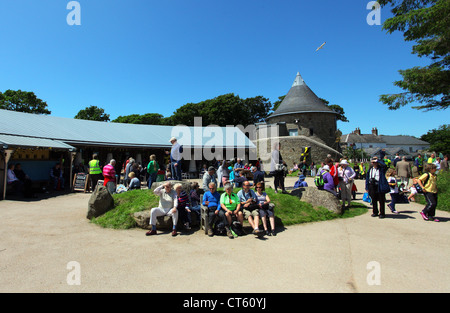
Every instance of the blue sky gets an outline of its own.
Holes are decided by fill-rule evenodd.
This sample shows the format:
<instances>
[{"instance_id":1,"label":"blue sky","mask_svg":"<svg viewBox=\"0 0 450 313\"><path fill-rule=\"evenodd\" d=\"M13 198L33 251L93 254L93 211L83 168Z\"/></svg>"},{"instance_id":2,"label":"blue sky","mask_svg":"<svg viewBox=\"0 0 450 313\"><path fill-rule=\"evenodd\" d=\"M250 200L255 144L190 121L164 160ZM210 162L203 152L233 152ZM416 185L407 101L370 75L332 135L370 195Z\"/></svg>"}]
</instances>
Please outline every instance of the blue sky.
<instances>
[{"instance_id":1,"label":"blue sky","mask_svg":"<svg viewBox=\"0 0 450 313\"><path fill-rule=\"evenodd\" d=\"M419 137L426 132L449 122L449 111L423 112L406 107L396 111L390 111L378 101L380 94L401 92L392 83L400 78L397 70L428 64L429 60L411 54L412 43L405 42L401 33L387 34L378 25L370 26L366 23L368 1L244 0L169 0L161 1L145 0L79 0L81 7L81 25L69 26L66 21L68 0L0 0L0 92L8 89L32 91L47 103L53 116L73 118L80 110L92 105L103 108L113 119L121 115L155 113L169 116L179 107L190 102L197 102L228 93L234 93L244 98L262 95L273 102L288 92L298 72L317 95L343 107L350 123L338 122L338 127L345 134L359 127L363 133L370 133L373 126L378 128L381 135L413 135ZM381 10L382 22L390 16L389 8ZM315 49L326 41L325 47L316 53Z\"/></svg>"}]
</instances>

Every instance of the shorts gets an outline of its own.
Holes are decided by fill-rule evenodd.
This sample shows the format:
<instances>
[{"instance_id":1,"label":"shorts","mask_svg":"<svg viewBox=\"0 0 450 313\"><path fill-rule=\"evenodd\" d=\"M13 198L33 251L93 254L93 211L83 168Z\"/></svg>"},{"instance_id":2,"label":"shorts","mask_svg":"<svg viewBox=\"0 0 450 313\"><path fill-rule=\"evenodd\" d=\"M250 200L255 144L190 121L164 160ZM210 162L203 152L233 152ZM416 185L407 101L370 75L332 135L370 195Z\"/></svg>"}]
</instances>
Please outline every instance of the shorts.
<instances>
[{"instance_id":1,"label":"shorts","mask_svg":"<svg viewBox=\"0 0 450 313\"><path fill-rule=\"evenodd\" d=\"M260 215L259 210L257 209L251 210L253 211L247 210L245 207L243 210L244 218L247 219L251 216L254 217L256 217Z\"/></svg>"},{"instance_id":2,"label":"shorts","mask_svg":"<svg viewBox=\"0 0 450 313\"><path fill-rule=\"evenodd\" d=\"M270 216L268 217L273 217L274 215L274 211L272 210L260 210L259 213L261 217Z\"/></svg>"}]
</instances>

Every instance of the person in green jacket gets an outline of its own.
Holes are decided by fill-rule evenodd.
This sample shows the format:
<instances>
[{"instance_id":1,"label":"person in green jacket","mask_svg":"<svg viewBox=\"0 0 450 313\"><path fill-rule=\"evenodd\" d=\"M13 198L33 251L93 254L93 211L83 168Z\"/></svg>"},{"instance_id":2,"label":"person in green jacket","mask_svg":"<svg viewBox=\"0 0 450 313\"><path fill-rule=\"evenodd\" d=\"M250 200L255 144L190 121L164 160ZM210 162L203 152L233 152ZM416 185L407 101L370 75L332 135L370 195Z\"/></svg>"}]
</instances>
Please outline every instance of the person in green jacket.
<instances>
[{"instance_id":1,"label":"person in green jacket","mask_svg":"<svg viewBox=\"0 0 450 313\"><path fill-rule=\"evenodd\" d=\"M158 162L156 161L156 157L154 154L150 156L150 162L148 163L147 170L148 175L149 173L148 184L148 188L150 189L154 181L155 182L156 182L158 170L160 169Z\"/></svg>"},{"instance_id":2,"label":"person in green jacket","mask_svg":"<svg viewBox=\"0 0 450 313\"><path fill-rule=\"evenodd\" d=\"M243 226L243 214L241 209L241 205L239 197L234 193L233 194L233 189L231 184L226 184L224 187L225 191L220 198L220 203L221 207L225 212L225 216L227 220L228 224L226 227L227 236L230 238L234 238L230 230L230 227L232 223L232 216L235 215L239 223Z\"/></svg>"},{"instance_id":3,"label":"person in green jacket","mask_svg":"<svg viewBox=\"0 0 450 313\"><path fill-rule=\"evenodd\" d=\"M95 152L93 155L93 159L88 163L89 167L89 176L91 184L92 192L94 192L99 180L103 180L102 169L100 163L98 159L98 156Z\"/></svg>"}]
</instances>

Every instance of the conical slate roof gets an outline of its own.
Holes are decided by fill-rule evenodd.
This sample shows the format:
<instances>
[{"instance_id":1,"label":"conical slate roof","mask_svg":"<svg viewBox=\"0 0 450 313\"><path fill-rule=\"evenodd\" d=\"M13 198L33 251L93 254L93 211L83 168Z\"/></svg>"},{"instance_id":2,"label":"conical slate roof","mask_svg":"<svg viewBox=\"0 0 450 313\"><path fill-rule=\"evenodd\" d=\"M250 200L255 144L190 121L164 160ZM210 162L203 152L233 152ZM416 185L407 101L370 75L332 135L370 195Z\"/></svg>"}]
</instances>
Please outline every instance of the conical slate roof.
<instances>
[{"instance_id":1,"label":"conical slate roof","mask_svg":"<svg viewBox=\"0 0 450 313\"><path fill-rule=\"evenodd\" d=\"M338 114L325 105L322 100L320 100L314 92L308 87L299 73L298 72L295 80L290 90L284 99L275 112L268 117L270 118L282 115L294 114L299 113L325 113Z\"/></svg>"}]
</instances>

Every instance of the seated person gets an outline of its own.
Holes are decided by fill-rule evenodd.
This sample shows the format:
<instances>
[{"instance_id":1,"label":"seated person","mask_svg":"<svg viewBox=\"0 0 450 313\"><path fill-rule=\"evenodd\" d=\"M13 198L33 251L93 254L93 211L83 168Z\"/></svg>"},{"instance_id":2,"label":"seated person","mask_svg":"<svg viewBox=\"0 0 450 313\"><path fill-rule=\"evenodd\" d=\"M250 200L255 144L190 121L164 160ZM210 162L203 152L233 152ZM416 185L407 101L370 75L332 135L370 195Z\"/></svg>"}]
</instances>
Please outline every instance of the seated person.
<instances>
[{"instance_id":1,"label":"seated person","mask_svg":"<svg viewBox=\"0 0 450 313\"><path fill-rule=\"evenodd\" d=\"M255 186L258 182L260 182L264 183L264 179L265 173L257 169L256 165L255 167L252 167L253 178L253 182Z\"/></svg>"},{"instance_id":2,"label":"seated person","mask_svg":"<svg viewBox=\"0 0 450 313\"><path fill-rule=\"evenodd\" d=\"M256 189L257 203L259 206L259 211L263 225L266 235L271 236L275 236L275 223L273 206L269 204L271 200L265 192L264 184L259 181L256 185ZM267 226L267 216L269 216L270 225L271 227L270 233Z\"/></svg>"},{"instance_id":3,"label":"seated person","mask_svg":"<svg viewBox=\"0 0 450 313\"><path fill-rule=\"evenodd\" d=\"M322 175L324 182L323 190L325 190L332 193L333 195L337 196L337 194L335 184L333 178L330 173L330 169L328 165L324 165L322 169Z\"/></svg>"},{"instance_id":4,"label":"seated person","mask_svg":"<svg viewBox=\"0 0 450 313\"><path fill-rule=\"evenodd\" d=\"M245 181L242 186L243 188L239 191L237 195L239 198L240 203L243 210L244 217L247 219L253 230L253 234L259 235L261 232L259 229L259 209L260 207L257 202L257 197L254 191L250 187L250 183L247 181Z\"/></svg>"},{"instance_id":5,"label":"seated person","mask_svg":"<svg viewBox=\"0 0 450 313\"><path fill-rule=\"evenodd\" d=\"M153 191L155 195L160 196L159 206L151 209L150 214L150 220L151 230L146 233L147 236L156 235L156 224L158 216L168 216L172 217L173 225L172 237L177 235L176 227L178 220L178 213L177 206L178 208L177 193L172 188L172 184L169 182L165 182L164 184L158 187Z\"/></svg>"},{"instance_id":6,"label":"seated person","mask_svg":"<svg viewBox=\"0 0 450 313\"><path fill-rule=\"evenodd\" d=\"M64 189L64 181L63 172L61 168L61 164L59 163L57 163L50 171L50 177L52 185L54 190L57 190Z\"/></svg>"},{"instance_id":7,"label":"seated person","mask_svg":"<svg viewBox=\"0 0 450 313\"><path fill-rule=\"evenodd\" d=\"M10 164L8 165L7 176L7 185L11 187L14 191L16 193L23 192L24 188L24 184L18 179L14 171L15 167L15 165L14 164Z\"/></svg>"},{"instance_id":8,"label":"seated person","mask_svg":"<svg viewBox=\"0 0 450 313\"><path fill-rule=\"evenodd\" d=\"M215 183L211 182L209 185L209 191L206 191L203 196L203 205L208 207L208 236L212 237L214 234L214 226L218 223L223 222L224 225L226 225L226 221L225 212L221 207L220 202L221 195L217 192Z\"/></svg>"},{"instance_id":9,"label":"seated person","mask_svg":"<svg viewBox=\"0 0 450 313\"><path fill-rule=\"evenodd\" d=\"M227 236L231 239L235 238L234 237L231 232L230 227L232 223L232 217L235 216L240 224L243 225L243 214L241 210L241 206L239 198L236 194L233 193L233 189L231 184L226 184L224 188L225 192L221 195L220 199L220 203L221 207L225 212L225 216L227 220L228 224L226 226Z\"/></svg>"},{"instance_id":10,"label":"seated person","mask_svg":"<svg viewBox=\"0 0 450 313\"><path fill-rule=\"evenodd\" d=\"M294 188L307 187L308 187L308 185L305 180L306 177L304 175L300 175L297 182L294 184Z\"/></svg>"},{"instance_id":11,"label":"seated person","mask_svg":"<svg viewBox=\"0 0 450 313\"><path fill-rule=\"evenodd\" d=\"M234 182L236 187L241 187L241 186L244 182L248 181L246 177L245 176L243 171L238 171L236 175L235 173Z\"/></svg>"},{"instance_id":12,"label":"seated person","mask_svg":"<svg viewBox=\"0 0 450 313\"><path fill-rule=\"evenodd\" d=\"M195 212L199 222L200 220L201 213L200 196L200 191L199 184L196 182L192 182L191 184L190 199L190 210Z\"/></svg>"},{"instance_id":13,"label":"seated person","mask_svg":"<svg viewBox=\"0 0 450 313\"><path fill-rule=\"evenodd\" d=\"M27 198L34 197L34 195L32 189L32 182L29 176L22 170L21 165L20 163L16 163L14 168L14 172L16 176L23 184L24 192L24 196Z\"/></svg>"},{"instance_id":14,"label":"seated person","mask_svg":"<svg viewBox=\"0 0 450 313\"><path fill-rule=\"evenodd\" d=\"M128 190L139 189L141 189L141 183L139 179L136 176L135 172L130 172L128 175L128 176L130 179L129 185L128 186Z\"/></svg>"},{"instance_id":15,"label":"seated person","mask_svg":"<svg viewBox=\"0 0 450 313\"><path fill-rule=\"evenodd\" d=\"M178 183L174 185L174 188L176 192L177 198L177 208L179 216L179 218L183 224L186 230L190 230L191 217L190 214L191 213L190 206L190 200L188 195L184 189L183 191L183 187L182 184Z\"/></svg>"}]
</instances>

